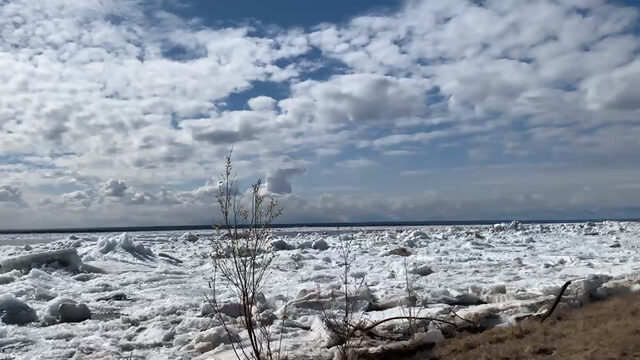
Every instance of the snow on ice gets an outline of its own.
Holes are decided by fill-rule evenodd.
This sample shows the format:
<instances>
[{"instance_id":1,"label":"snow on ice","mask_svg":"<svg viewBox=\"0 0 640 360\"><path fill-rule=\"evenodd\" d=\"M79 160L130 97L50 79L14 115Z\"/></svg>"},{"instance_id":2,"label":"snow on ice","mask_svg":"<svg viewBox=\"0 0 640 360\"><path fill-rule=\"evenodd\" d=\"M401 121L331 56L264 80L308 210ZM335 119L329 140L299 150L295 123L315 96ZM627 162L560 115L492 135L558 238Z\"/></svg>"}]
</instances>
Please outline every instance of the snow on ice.
<instances>
[{"instance_id":1,"label":"snow on ice","mask_svg":"<svg viewBox=\"0 0 640 360\"><path fill-rule=\"evenodd\" d=\"M259 319L271 324L274 338L282 336L284 346L292 358L332 358L332 352L325 347L328 339L319 317L324 307L331 307L341 283L340 249L347 242L351 243L354 258L351 276L364 284L354 298L363 317L374 321L401 314L400 307L411 303L404 288L405 266L414 280L422 316L440 316L454 308L459 315L476 320L488 327L511 323L520 316L545 311L563 283L572 280L566 295L578 303L640 289L640 224L627 222L560 224L526 224L515 222L490 226L379 227L349 231L307 228L274 230L272 246L276 252L269 278L258 306ZM78 234L0 235L0 312L1 316L0 343L3 353L19 359L63 359L77 355L87 359L147 358L152 359L233 358L232 343L247 337L239 325L242 310L227 291L221 291L223 312L234 330L230 337L207 305L208 283L213 273L208 239L217 235L209 231L184 233ZM441 340L442 332L426 328L421 337L430 341ZM402 331L403 323L391 322L384 326L389 331Z\"/></svg>"}]
</instances>

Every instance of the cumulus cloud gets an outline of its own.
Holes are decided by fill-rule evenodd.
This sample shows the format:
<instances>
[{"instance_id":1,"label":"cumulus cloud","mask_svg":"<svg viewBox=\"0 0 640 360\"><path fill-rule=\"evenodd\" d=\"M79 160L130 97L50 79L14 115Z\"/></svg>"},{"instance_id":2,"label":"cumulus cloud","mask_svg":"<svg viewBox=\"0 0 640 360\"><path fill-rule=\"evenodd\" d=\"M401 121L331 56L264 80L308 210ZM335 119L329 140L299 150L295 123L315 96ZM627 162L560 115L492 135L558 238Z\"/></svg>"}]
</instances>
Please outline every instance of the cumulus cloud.
<instances>
[{"instance_id":1,"label":"cumulus cloud","mask_svg":"<svg viewBox=\"0 0 640 360\"><path fill-rule=\"evenodd\" d=\"M276 104L276 100L268 96L257 96L259 97L251 98L248 102L248 104L251 109L257 111L269 111L273 110Z\"/></svg>"},{"instance_id":2,"label":"cumulus cloud","mask_svg":"<svg viewBox=\"0 0 640 360\"><path fill-rule=\"evenodd\" d=\"M637 84L640 83L640 61L630 63L609 73L599 74L585 81L583 85L586 95L588 106L595 109L603 109L640 110L640 90Z\"/></svg>"},{"instance_id":3,"label":"cumulus cloud","mask_svg":"<svg viewBox=\"0 0 640 360\"><path fill-rule=\"evenodd\" d=\"M26 202L22 198L22 192L18 189L10 185L6 184L0 184L0 203L9 203L21 206L25 206Z\"/></svg>"},{"instance_id":4,"label":"cumulus cloud","mask_svg":"<svg viewBox=\"0 0 640 360\"><path fill-rule=\"evenodd\" d=\"M129 188L125 182L121 180L110 179L102 185L101 189L101 193L103 196L116 197L124 197L125 193Z\"/></svg>"},{"instance_id":5,"label":"cumulus cloud","mask_svg":"<svg viewBox=\"0 0 640 360\"><path fill-rule=\"evenodd\" d=\"M83 208L89 208L92 204L94 200L94 195L89 191L81 191L79 190L71 192L62 194L62 204L66 208L72 210L77 210Z\"/></svg>"},{"instance_id":6,"label":"cumulus cloud","mask_svg":"<svg viewBox=\"0 0 640 360\"><path fill-rule=\"evenodd\" d=\"M425 79L398 78L376 74L350 74L336 76L324 82L310 80L295 84L292 88L292 97L279 102L284 118L299 121L319 121L332 124L342 124L352 122L381 121L396 121L400 119L416 117L427 114L427 104L425 91L430 88L429 82Z\"/></svg>"},{"instance_id":7,"label":"cumulus cloud","mask_svg":"<svg viewBox=\"0 0 640 360\"><path fill-rule=\"evenodd\" d=\"M287 157L283 157L275 166L273 166L266 178L266 189L268 193L279 194L288 194L292 193L291 177L304 174L306 170L303 165Z\"/></svg>"},{"instance_id":8,"label":"cumulus cloud","mask_svg":"<svg viewBox=\"0 0 640 360\"><path fill-rule=\"evenodd\" d=\"M197 186L221 170L221 159L232 145L245 175L254 178L266 173L266 190L292 199L292 208L312 206L292 194L292 178L330 161L351 175L395 166L407 181L426 175L403 159L420 157L423 163L446 163L449 159L472 162L513 161L532 163L572 160L595 167L603 159L615 159L616 165L637 168L632 155L639 151L640 39L637 33L638 9L603 0L577 1L408 1L395 13L359 16L338 24L327 23L306 29L252 28L240 25L212 27L168 13L161 3L133 0L87 1L70 7L64 0L38 1L18 0L0 3L0 73L2 106L0 110L0 175L6 184L20 184L20 190L8 185L0 185L0 201L4 204L39 204L44 209L54 207L83 210L102 220L107 213L135 214L112 221L152 221L149 214L136 209L144 205L178 218L192 209L207 212L215 196L216 180ZM350 210L369 216L374 204L362 204L357 210L329 196L319 200L317 208ZM408 205L378 206L380 213L418 214L431 209L413 205L410 198L398 198ZM629 205L623 197L611 196L607 206ZM258 82L286 90L277 94L262 90ZM273 159L286 154L299 160L273 163ZM342 185L340 176L334 176L326 187ZM249 100L230 109L231 98ZM395 155L375 159L372 154ZM368 189L384 194L388 189Z\"/></svg>"}]
</instances>

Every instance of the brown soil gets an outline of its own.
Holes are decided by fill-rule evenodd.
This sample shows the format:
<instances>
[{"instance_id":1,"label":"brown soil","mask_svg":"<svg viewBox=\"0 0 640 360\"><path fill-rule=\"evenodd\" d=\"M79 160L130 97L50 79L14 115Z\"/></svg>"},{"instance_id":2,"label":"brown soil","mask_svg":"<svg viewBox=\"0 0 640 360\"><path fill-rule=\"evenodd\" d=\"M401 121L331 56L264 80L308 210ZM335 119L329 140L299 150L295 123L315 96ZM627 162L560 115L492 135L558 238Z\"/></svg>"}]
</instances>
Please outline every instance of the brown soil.
<instances>
[{"instance_id":1,"label":"brown soil","mask_svg":"<svg viewBox=\"0 0 640 360\"><path fill-rule=\"evenodd\" d=\"M595 360L616 359L640 359L640 294L632 294L587 305L579 309L556 314L543 323L531 320L522 322L516 326L511 327L495 328L479 334L464 335L442 342L437 348L437 360L462 359L494 360L547 359L591 359Z\"/></svg>"}]
</instances>

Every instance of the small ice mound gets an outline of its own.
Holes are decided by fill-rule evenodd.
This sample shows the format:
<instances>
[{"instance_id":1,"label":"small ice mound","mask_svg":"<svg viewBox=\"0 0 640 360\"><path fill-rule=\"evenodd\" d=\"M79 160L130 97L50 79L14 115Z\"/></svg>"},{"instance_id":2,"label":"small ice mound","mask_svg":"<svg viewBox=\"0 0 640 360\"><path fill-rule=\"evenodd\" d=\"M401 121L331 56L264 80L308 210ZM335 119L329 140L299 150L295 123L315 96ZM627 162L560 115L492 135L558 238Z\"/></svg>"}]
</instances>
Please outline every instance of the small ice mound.
<instances>
[{"instance_id":1,"label":"small ice mound","mask_svg":"<svg viewBox=\"0 0 640 360\"><path fill-rule=\"evenodd\" d=\"M78 303L74 300L70 298L64 297L58 297L48 303L47 308L48 315L53 317L54 318L58 318L60 314L59 313L59 309L62 304L76 304Z\"/></svg>"},{"instance_id":2,"label":"small ice mound","mask_svg":"<svg viewBox=\"0 0 640 360\"><path fill-rule=\"evenodd\" d=\"M222 325L208 330L198 333L193 341L194 348L200 353L205 353L214 349L223 344L228 344L239 341L239 336L233 329L229 328L225 329Z\"/></svg>"},{"instance_id":3,"label":"small ice mound","mask_svg":"<svg viewBox=\"0 0 640 360\"><path fill-rule=\"evenodd\" d=\"M114 237L101 237L96 244L96 249L98 253L104 254L108 254L112 252L117 252L119 247L138 259L143 260L149 260L155 257L151 250L140 243L135 243L127 233L122 234Z\"/></svg>"},{"instance_id":4,"label":"small ice mound","mask_svg":"<svg viewBox=\"0 0 640 360\"><path fill-rule=\"evenodd\" d=\"M424 240L429 239L429 237L425 232L420 230L416 230L408 237L411 239L417 240L415 239Z\"/></svg>"},{"instance_id":5,"label":"small ice mound","mask_svg":"<svg viewBox=\"0 0 640 360\"><path fill-rule=\"evenodd\" d=\"M48 289L39 286L39 287L36 288L35 293L35 298L39 300L43 300L48 301L53 299L57 297L58 295L54 292Z\"/></svg>"},{"instance_id":6,"label":"small ice mound","mask_svg":"<svg viewBox=\"0 0 640 360\"><path fill-rule=\"evenodd\" d=\"M427 265L422 265L414 268L409 271L409 273L421 276L426 276L431 274L434 273L433 269Z\"/></svg>"},{"instance_id":7,"label":"small ice mound","mask_svg":"<svg viewBox=\"0 0 640 360\"><path fill-rule=\"evenodd\" d=\"M177 239L181 241L191 242L195 242L199 240L200 238L198 235L191 232L186 232Z\"/></svg>"},{"instance_id":8,"label":"small ice mound","mask_svg":"<svg viewBox=\"0 0 640 360\"><path fill-rule=\"evenodd\" d=\"M22 301L18 299L12 294L5 294L0 296L0 318L2 323L10 325L24 325L38 320L35 310Z\"/></svg>"},{"instance_id":9,"label":"small ice mound","mask_svg":"<svg viewBox=\"0 0 640 360\"><path fill-rule=\"evenodd\" d=\"M166 321L161 321L157 322L154 322L150 324L135 337L135 343L141 348L146 348L159 347L172 342L176 334L174 325Z\"/></svg>"},{"instance_id":10,"label":"small ice mound","mask_svg":"<svg viewBox=\"0 0 640 360\"><path fill-rule=\"evenodd\" d=\"M91 319L92 315L89 309L86 304L79 304L63 303L58 306L59 320L62 323L74 323L81 322L85 320Z\"/></svg>"},{"instance_id":11,"label":"small ice mound","mask_svg":"<svg viewBox=\"0 0 640 360\"><path fill-rule=\"evenodd\" d=\"M317 240L312 243L312 247L313 249L323 251L329 249L329 245L328 244L325 240L321 239L320 239L318 240Z\"/></svg>"},{"instance_id":12,"label":"small ice mound","mask_svg":"<svg viewBox=\"0 0 640 360\"><path fill-rule=\"evenodd\" d=\"M279 251L292 250L296 248L285 241L281 239L279 239L271 242L271 246L275 251Z\"/></svg>"}]
</instances>

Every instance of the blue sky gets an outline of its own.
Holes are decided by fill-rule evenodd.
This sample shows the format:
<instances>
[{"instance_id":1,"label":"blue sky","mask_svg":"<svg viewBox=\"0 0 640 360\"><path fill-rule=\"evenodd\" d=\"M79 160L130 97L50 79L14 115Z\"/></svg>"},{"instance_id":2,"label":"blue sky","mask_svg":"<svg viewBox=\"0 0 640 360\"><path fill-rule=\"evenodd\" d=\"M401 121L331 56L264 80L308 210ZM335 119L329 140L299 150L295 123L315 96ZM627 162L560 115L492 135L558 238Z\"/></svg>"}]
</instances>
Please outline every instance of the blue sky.
<instances>
[{"instance_id":1,"label":"blue sky","mask_svg":"<svg viewBox=\"0 0 640 360\"><path fill-rule=\"evenodd\" d=\"M640 217L640 141L640 11L636 2L619 0L515 1L288 1L162 1L126 0L73 2L66 0L31 1L19 0L0 2L0 79L5 84L0 90L0 228L198 224L216 221L215 186L224 155L232 148L242 188L258 177L266 181L265 191L285 205L284 222L506 219Z\"/></svg>"}]
</instances>

